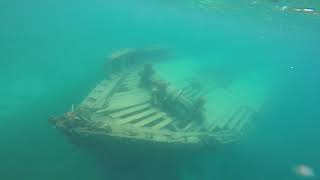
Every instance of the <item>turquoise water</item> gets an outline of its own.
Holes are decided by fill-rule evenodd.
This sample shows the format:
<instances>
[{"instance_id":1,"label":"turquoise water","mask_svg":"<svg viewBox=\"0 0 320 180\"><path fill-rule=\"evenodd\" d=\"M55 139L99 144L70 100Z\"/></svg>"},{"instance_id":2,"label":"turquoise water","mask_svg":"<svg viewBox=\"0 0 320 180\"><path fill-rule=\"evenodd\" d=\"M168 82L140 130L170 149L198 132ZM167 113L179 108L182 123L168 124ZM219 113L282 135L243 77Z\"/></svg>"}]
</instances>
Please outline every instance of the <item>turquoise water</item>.
<instances>
[{"instance_id":1,"label":"turquoise water","mask_svg":"<svg viewBox=\"0 0 320 180\"><path fill-rule=\"evenodd\" d=\"M313 8L320 11L320 3L316 1L240 1L236 3L228 1L218 1L219 7L211 9L202 8L194 1L144 1L140 0L124 1L103 1L99 0L87 1L35 1L1 0L0 5L0 80L1 84L0 119L0 179L106 179L105 171L92 155L73 145L61 134L48 123L47 118L67 111L72 103L78 104L103 76L103 67L106 55L118 49L128 47L143 47L153 44L161 44L172 48L180 59L187 59L200 64L209 64L208 71L217 66L225 71L224 76L232 75L241 76L251 71L259 81L270 84L270 95L253 130L238 143L221 148L200 158L202 173L188 173L189 170L176 167L181 179L228 179L305 179L293 171L294 167L301 164L306 165L314 170L314 176L308 178L318 180L320 171L319 110L320 95L319 80L320 74L319 49L320 15L290 11L294 8ZM179 68L172 66L172 70L179 74ZM256 83L252 87L259 87L262 83ZM167 179L165 174L161 179Z\"/></svg>"}]
</instances>

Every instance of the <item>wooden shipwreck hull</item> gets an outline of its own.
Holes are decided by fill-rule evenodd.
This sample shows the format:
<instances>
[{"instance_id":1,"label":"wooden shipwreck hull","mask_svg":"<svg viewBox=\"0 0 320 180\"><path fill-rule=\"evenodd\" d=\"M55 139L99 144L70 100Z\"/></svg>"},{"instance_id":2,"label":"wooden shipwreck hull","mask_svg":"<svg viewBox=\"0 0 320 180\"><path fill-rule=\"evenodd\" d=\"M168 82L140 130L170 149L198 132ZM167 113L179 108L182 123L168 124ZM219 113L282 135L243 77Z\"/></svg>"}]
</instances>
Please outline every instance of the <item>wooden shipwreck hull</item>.
<instances>
[{"instance_id":1,"label":"wooden shipwreck hull","mask_svg":"<svg viewBox=\"0 0 320 180\"><path fill-rule=\"evenodd\" d=\"M255 113L253 109L248 107L242 106L222 120L215 117L208 117L206 106L206 95L213 89L208 85L199 87L194 80L189 82L184 88L178 88L171 85L166 81L158 77L153 67L159 60L152 59L149 55L154 55L160 53L164 53L164 49L152 48L154 49L134 50L128 50L120 51L110 57L107 61L108 69L108 76L96 86L83 101L80 105L72 109L71 111L51 119L55 126L66 134L74 138L96 141L111 146L133 146L145 148L152 147L157 148L182 149L200 149L213 148L221 144L233 142L238 140L243 131L247 126ZM211 119L216 119L213 121L208 121Z\"/></svg>"}]
</instances>

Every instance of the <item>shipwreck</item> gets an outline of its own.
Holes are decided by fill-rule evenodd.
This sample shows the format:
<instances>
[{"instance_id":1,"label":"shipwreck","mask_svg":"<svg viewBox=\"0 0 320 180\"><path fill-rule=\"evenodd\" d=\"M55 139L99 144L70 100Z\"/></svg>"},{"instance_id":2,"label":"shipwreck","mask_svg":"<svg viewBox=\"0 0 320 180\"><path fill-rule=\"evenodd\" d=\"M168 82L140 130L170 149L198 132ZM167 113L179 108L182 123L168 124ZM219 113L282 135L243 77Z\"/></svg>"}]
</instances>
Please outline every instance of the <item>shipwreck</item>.
<instances>
[{"instance_id":1,"label":"shipwreck","mask_svg":"<svg viewBox=\"0 0 320 180\"><path fill-rule=\"evenodd\" d=\"M179 88L158 76L154 67L159 63L166 61L169 53L167 49L161 48L145 48L143 49L126 49L113 53L107 58L106 67L106 76L88 95L80 104L64 114L53 118L51 121L60 130L71 137L81 139L99 141L107 146L139 146L145 148L152 147L164 149L184 150L193 149L207 149L214 148L220 145L237 141L251 123L258 108L245 105L237 106L234 110L219 117L218 116L210 117L210 110L206 106L207 102L211 101L207 96L215 91L214 86L208 82L204 83L196 79L190 79L186 82L184 87Z\"/></svg>"},{"instance_id":2,"label":"shipwreck","mask_svg":"<svg viewBox=\"0 0 320 180\"><path fill-rule=\"evenodd\" d=\"M252 127L253 121L263 105L266 94L250 92L250 88L245 88L248 83L242 80L236 81L224 80L222 88L215 79L219 74L211 72L212 68L207 71L201 70L194 74L184 73L188 76L172 82L170 73L165 72L159 67L166 65L165 67L182 68L185 64L177 66L171 64L174 59L169 49L160 47L138 49L124 49L116 52L107 57L105 68L105 76L78 106L73 106L68 112L51 118L50 122L74 142L91 150L93 149L99 160L104 161L104 167L107 167L113 179L144 179L165 179L178 179L180 176L175 176L177 167L192 165L192 172L196 169L191 160L194 154L204 154L199 152L208 152L222 145L236 142ZM171 176L163 177L163 173ZM147 171L150 176L146 176Z\"/></svg>"}]
</instances>

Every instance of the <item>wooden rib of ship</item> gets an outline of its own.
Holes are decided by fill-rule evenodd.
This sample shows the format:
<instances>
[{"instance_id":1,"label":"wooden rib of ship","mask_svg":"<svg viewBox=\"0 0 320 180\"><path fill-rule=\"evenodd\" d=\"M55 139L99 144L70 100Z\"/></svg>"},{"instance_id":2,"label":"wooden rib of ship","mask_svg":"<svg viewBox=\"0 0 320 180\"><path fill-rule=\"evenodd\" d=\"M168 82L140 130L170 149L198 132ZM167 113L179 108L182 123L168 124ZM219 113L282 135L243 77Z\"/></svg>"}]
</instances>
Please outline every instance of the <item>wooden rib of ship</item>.
<instances>
[{"instance_id":1,"label":"wooden rib of ship","mask_svg":"<svg viewBox=\"0 0 320 180\"><path fill-rule=\"evenodd\" d=\"M72 109L71 111L52 119L56 127L60 129L65 133L73 137L84 138L89 140L98 139L102 142L110 145L123 144L130 146L137 146L146 147L150 146L170 148L196 148L202 149L215 147L221 144L237 141L242 133L247 127L255 112L252 108L245 106L241 106L220 119L206 115L206 95L212 91L212 84L208 82L201 86L197 84L196 80L189 81L184 87L178 88L173 85L169 85L167 81L158 77L154 68L159 62L164 61L168 53L162 48L147 48L145 49L126 49L115 53L110 56L107 61L107 77L96 86L83 101L80 105Z\"/></svg>"}]
</instances>

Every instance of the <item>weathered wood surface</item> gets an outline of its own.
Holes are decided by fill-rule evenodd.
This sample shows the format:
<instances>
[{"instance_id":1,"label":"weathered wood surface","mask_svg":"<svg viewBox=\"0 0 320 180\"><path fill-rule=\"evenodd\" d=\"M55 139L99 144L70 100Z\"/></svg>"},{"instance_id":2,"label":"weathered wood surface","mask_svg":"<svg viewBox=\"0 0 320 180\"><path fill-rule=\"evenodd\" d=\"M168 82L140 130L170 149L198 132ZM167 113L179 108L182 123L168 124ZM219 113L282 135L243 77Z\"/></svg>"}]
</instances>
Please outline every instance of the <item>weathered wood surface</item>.
<instances>
[{"instance_id":1,"label":"weathered wood surface","mask_svg":"<svg viewBox=\"0 0 320 180\"><path fill-rule=\"evenodd\" d=\"M157 111L155 109L151 108L152 109L148 109L142 112L140 112L131 116L125 118L121 118L121 119L115 121L116 123L116 124L120 125L128 123L132 121L139 120L146 117L147 116L151 115L152 114L157 113Z\"/></svg>"},{"instance_id":2,"label":"weathered wood surface","mask_svg":"<svg viewBox=\"0 0 320 180\"><path fill-rule=\"evenodd\" d=\"M129 115L127 114L133 113L137 111L143 110L151 107L152 106L148 103L145 103L145 104L138 105L134 107L118 111L110 113L110 116L113 118L118 118L122 116Z\"/></svg>"},{"instance_id":3,"label":"weathered wood surface","mask_svg":"<svg viewBox=\"0 0 320 180\"><path fill-rule=\"evenodd\" d=\"M149 124L153 122L161 119L165 116L166 116L166 113L161 112L156 114L155 115L142 120L141 121L134 124L135 127L141 127Z\"/></svg>"},{"instance_id":4,"label":"weathered wood surface","mask_svg":"<svg viewBox=\"0 0 320 180\"><path fill-rule=\"evenodd\" d=\"M105 103L115 90L116 88L119 84L123 76L118 75L120 76L116 76L109 80L104 80L99 83L96 88L94 88L80 105L80 107L90 108L93 109L97 109L102 108Z\"/></svg>"},{"instance_id":5,"label":"weathered wood surface","mask_svg":"<svg viewBox=\"0 0 320 180\"><path fill-rule=\"evenodd\" d=\"M132 96L123 98L115 99L110 99L109 104L108 110L111 111L113 111L127 108L138 105L145 103L151 102L150 101L151 96L146 96L142 95L144 96Z\"/></svg>"},{"instance_id":6,"label":"weathered wood surface","mask_svg":"<svg viewBox=\"0 0 320 180\"><path fill-rule=\"evenodd\" d=\"M157 130L162 128L170 124L173 120L170 118L166 117L164 120L152 127L152 129L153 129Z\"/></svg>"}]
</instances>

